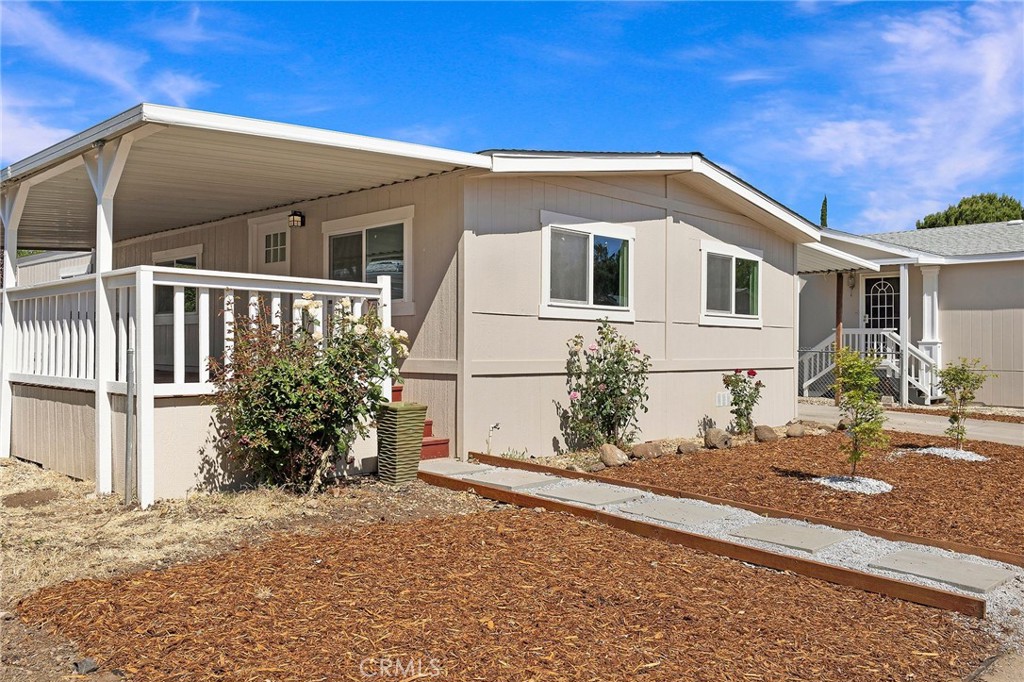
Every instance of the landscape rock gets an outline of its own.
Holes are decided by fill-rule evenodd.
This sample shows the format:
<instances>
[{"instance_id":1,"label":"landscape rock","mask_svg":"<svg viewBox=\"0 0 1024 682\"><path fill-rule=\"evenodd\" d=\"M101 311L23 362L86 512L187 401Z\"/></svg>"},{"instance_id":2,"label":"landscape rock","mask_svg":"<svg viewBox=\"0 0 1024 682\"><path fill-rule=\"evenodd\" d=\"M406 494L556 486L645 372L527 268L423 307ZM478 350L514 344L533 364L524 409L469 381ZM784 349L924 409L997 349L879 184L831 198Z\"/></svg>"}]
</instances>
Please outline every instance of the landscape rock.
<instances>
[{"instance_id":1,"label":"landscape rock","mask_svg":"<svg viewBox=\"0 0 1024 682\"><path fill-rule=\"evenodd\" d=\"M643 443L637 445L632 448L632 456L636 459L648 459L659 458L663 454L660 447L657 443Z\"/></svg>"},{"instance_id":2,"label":"landscape rock","mask_svg":"<svg viewBox=\"0 0 1024 682\"><path fill-rule=\"evenodd\" d=\"M852 425L852 421L847 417L843 417L837 424L835 428L840 431L844 431L848 429Z\"/></svg>"},{"instance_id":3,"label":"landscape rock","mask_svg":"<svg viewBox=\"0 0 1024 682\"><path fill-rule=\"evenodd\" d=\"M602 471L608 467L602 462L596 462L588 467L587 471L591 473L597 473Z\"/></svg>"},{"instance_id":4,"label":"landscape rock","mask_svg":"<svg viewBox=\"0 0 1024 682\"><path fill-rule=\"evenodd\" d=\"M799 423L793 423L788 425L785 434L787 438L799 438L804 437L806 433L803 425Z\"/></svg>"},{"instance_id":5,"label":"landscape rock","mask_svg":"<svg viewBox=\"0 0 1024 682\"><path fill-rule=\"evenodd\" d=\"M771 442L779 440L779 436L772 427L765 425L756 425L754 428L754 434L756 442Z\"/></svg>"},{"instance_id":6,"label":"landscape rock","mask_svg":"<svg viewBox=\"0 0 1024 682\"><path fill-rule=\"evenodd\" d=\"M73 663L73 669L76 674L81 675L92 673L98 670L98 665L94 658L83 658Z\"/></svg>"},{"instance_id":7,"label":"landscape rock","mask_svg":"<svg viewBox=\"0 0 1024 682\"><path fill-rule=\"evenodd\" d=\"M695 444L688 442L683 442L678 445L676 450L677 454L684 455L692 454L698 452L700 448Z\"/></svg>"},{"instance_id":8,"label":"landscape rock","mask_svg":"<svg viewBox=\"0 0 1024 682\"><path fill-rule=\"evenodd\" d=\"M14 619L14 613L7 611L0 611L0 621L8 621Z\"/></svg>"},{"instance_id":9,"label":"landscape rock","mask_svg":"<svg viewBox=\"0 0 1024 682\"><path fill-rule=\"evenodd\" d=\"M618 448L611 444L605 444L600 447L600 460L605 466L610 467L622 466L629 462L628 456Z\"/></svg>"},{"instance_id":10,"label":"landscape rock","mask_svg":"<svg viewBox=\"0 0 1024 682\"><path fill-rule=\"evenodd\" d=\"M717 428L710 428L705 431L704 438L705 447L711 449L725 449L730 448L732 444L731 437L724 430Z\"/></svg>"}]
</instances>

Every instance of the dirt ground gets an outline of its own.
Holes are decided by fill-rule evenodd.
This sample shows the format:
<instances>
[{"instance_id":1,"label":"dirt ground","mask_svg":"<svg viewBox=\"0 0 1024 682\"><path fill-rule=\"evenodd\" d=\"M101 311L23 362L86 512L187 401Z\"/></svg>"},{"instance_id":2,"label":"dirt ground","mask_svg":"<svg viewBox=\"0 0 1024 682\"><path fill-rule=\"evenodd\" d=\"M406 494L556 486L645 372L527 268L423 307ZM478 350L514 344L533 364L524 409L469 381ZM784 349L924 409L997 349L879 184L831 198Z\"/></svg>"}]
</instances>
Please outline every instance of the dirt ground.
<instances>
[{"instance_id":1,"label":"dirt ground","mask_svg":"<svg viewBox=\"0 0 1024 682\"><path fill-rule=\"evenodd\" d=\"M991 458L986 462L969 462L898 451L927 446L953 446L949 438L888 431L891 447L871 453L858 466L856 474L889 482L894 488L889 494L869 495L836 491L808 480L818 476L850 474L841 446L846 436L838 433L752 444L725 450L701 450L689 456L668 456L603 470L600 475L621 480L650 484L855 523L932 538L957 541L985 548L1024 553L1024 509L1020 481L1024 480L1024 448L983 441L967 441L965 448Z\"/></svg>"},{"instance_id":2,"label":"dirt ground","mask_svg":"<svg viewBox=\"0 0 1024 682\"><path fill-rule=\"evenodd\" d=\"M83 578L107 579L133 571L159 570L264 540L274 531L319 532L320 528L449 516L493 509L493 504L466 493L454 493L417 482L398 488L375 483L353 484L309 499L270 488L231 494L199 495L188 500L162 502L145 511L125 509L115 497L95 498L92 483L82 483L18 460L0 460L0 612L10 613L19 599L41 588ZM0 680L63 680L76 656L75 647L61 638L51 636L0 614Z\"/></svg>"},{"instance_id":3,"label":"dirt ground","mask_svg":"<svg viewBox=\"0 0 1024 682\"><path fill-rule=\"evenodd\" d=\"M501 512L369 526L321 527L321 534L280 534L265 543L164 570L135 573L112 581L88 580L42 589L20 604L19 614L34 626L43 623L76 642L107 670L116 668L143 680L363 680L369 671L379 678L508 681L539 680L792 680L841 681L961 679L995 651L995 644L974 621L941 611L797 576L758 568L589 523L566 515L509 509Z\"/></svg>"}]
</instances>

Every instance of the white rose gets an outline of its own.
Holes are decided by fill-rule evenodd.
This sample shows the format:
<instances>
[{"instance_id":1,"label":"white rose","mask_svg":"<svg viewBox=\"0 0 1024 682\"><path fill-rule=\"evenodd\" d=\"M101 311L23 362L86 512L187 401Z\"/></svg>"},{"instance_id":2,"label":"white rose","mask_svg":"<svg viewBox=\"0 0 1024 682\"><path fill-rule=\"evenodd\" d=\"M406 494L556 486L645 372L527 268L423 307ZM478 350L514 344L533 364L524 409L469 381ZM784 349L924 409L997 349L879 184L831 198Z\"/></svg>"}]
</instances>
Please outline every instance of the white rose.
<instances>
[{"instance_id":1,"label":"white rose","mask_svg":"<svg viewBox=\"0 0 1024 682\"><path fill-rule=\"evenodd\" d=\"M314 341L319 342L323 340L323 334L319 331L314 331L311 336Z\"/></svg>"},{"instance_id":2,"label":"white rose","mask_svg":"<svg viewBox=\"0 0 1024 682\"><path fill-rule=\"evenodd\" d=\"M384 333L389 336L394 336L396 331L394 327L390 326L384 326L382 329L383 333Z\"/></svg>"},{"instance_id":3,"label":"white rose","mask_svg":"<svg viewBox=\"0 0 1024 682\"><path fill-rule=\"evenodd\" d=\"M306 292L302 294L302 298L306 300L313 300L314 296L315 295L311 292Z\"/></svg>"},{"instance_id":4,"label":"white rose","mask_svg":"<svg viewBox=\"0 0 1024 682\"><path fill-rule=\"evenodd\" d=\"M397 338L403 341L408 341L409 337L409 334L404 330L399 330L397 334Z\"/></svg>"},{"instance_id":5,"label":"white rose","mask_svg":"<svg viewBox=\"0 0 1024 682\"><path fill-rule=\"evenodd\" d=\"M367 327L362 324L356 324L353 328L353 332L357 335L364 335L367 331Z\"/></svg>"}]
</instances>

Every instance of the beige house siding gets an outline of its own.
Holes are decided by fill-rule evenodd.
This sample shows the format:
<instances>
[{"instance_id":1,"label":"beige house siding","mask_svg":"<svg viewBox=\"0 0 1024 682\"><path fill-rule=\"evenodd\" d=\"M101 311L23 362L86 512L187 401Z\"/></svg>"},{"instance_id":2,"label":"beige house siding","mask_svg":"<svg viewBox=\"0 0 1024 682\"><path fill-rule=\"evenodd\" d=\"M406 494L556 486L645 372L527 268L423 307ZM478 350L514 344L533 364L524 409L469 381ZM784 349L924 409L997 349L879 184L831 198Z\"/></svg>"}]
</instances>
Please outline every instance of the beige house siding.
<instances>
[{"instance_id":1,"label":"beige house siding","mask_svg":"<svg viewBox=\"0 0 1024 682\"><path fill-rule=\"evenodd\" d=\"M654 358L649 413L640 420L645 439L695 434L699 420L707 414L722 426L731 419L727 407L713 408L723 372L750 367L763 371L767 389L754 417L762 422L783 423L794 416L796 306L794 245L744 217L730 212L693 190L658 175L619 183L617 179L490 177L466 182L466 403L463 408L461 451L484 448L489 424L502 423L492 440L492 451L525 450L538 455L549 454L562 440L554 400L565 400L564 371L566 340L577 332L592 338L597 322L540 317L542 245L540 210L545 210L610 223L626 223L636 227L635 266L636 322L616 324ZM763 250L763 329L700 326L700 241L704 238Z\"/></svg>"},{"instance_id":2,"label":"beige house siding","mask_svg":"<svg viewBox=\"0 0 1024 682\"><path fill-rule=\"evenodd\" d=\"M90 266L92 261L92 253L87 253L59 259L35 263L26 263L18 267L17 282L19 286L25 286L59 280L66 274L84 274Z\"/></svg>"},{"instance_id":3,"label":"beige house siding","mask_svg":"<svg viewBox=\"0 0 1024 682\"><path fill-rule=\"evenodd\" d=\"M939 278L940 326L943 343L943 357L946 362L954 361L959 357L978 358L999 377L989 379L978 396L979 401L992 405L1024 407L1024 264L1016 262L941 266Z\"/></svg>"},{"instance_id":4,"label":"beige house siding","mask_svg":"<svg viewBox=\"0 0 1024 682\"><path fill-rule=\"evenodd\" d=\"M44 468L56 470L78 479L95 479L95 410L94 396L91 392L16 384L13 388L11 450L13 456L40 464Z\"/></svg>"}]
</instances>

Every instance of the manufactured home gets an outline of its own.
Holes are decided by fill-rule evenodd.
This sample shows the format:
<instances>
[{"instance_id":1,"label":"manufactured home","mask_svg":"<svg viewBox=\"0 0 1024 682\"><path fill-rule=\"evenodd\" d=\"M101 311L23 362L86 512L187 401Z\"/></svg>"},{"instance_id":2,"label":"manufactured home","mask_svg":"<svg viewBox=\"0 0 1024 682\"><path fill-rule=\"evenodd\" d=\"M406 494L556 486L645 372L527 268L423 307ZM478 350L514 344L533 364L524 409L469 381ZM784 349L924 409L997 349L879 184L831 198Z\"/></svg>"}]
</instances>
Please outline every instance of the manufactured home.
<instances>
[{"instance_id":1,"label":"manufactured home","mask_svg":"<svg viewBox=\"0 0 1024 682\"><path fill-rule=\"evenodd\" d=\"M766 388L755 419L778 425L796 416L799 274L879 267L822 242L819 228L698 153L550 153L507 149L471 153L145 103L2 170L4 249L73 249L93 251L91 273L43 283L21 283L11 258L4 261L1 453L32 460L96 482L100 493L118 489L126 461L135 465L142 504L223 482L205 360L225 353L225 329L255 301L289 311L291 297L310 291L329 309L342 296L374 308L411 336L411 353L401 366L405 399L428 404L435 432L450 439L450 455L461 456L490 442L492 450L547 454L563 446L556 403L565 401L566 341L578 332L592 338L599 319L608 318L653 357L649 411L640 421L645 439L693 433L708 418L724 426L730 419L721 376L737 368L756 369ZM126 379L131 368L137 380L132 452L126 452Z\"/></svg>"}]
</instances>

